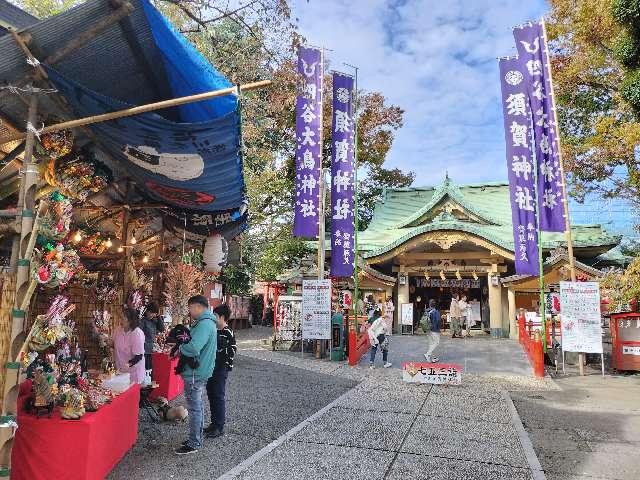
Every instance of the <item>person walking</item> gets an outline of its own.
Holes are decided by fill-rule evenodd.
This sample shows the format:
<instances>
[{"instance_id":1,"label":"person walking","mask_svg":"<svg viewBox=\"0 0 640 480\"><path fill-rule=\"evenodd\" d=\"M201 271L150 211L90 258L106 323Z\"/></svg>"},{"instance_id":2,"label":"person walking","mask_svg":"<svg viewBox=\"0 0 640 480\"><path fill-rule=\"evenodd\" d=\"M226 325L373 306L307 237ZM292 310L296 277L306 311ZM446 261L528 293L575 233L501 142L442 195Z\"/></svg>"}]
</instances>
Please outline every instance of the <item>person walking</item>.
<instances>
[{"instance_id":1,"label":"person walking","mask_svg":"<svg viewBox=\"0 0 640 480\"><path fill-rule=\"evenodd\" d=\"M159 309L157 303L151 301L146 307L145 311L140 323L140 327L145 336L144 344L145 366L146 373L150 381L152 370L152 360L153 348L157 334L165 330L164 320L159 314Z\"/></svg>"},{"instance_id":2,"label":"person walking","mask_svg":"<svg viewBox=\"0 0 640 480\"><path fill-rule=\"evenodd\" d=\"M226 413L226 384L229 372L232 370L235 354L237 350L235 335L227 323L230 315L230 308L225 304L221 304L215 308L213 312L217 318L217 347L215 367L212 376L208 379L206 387L210 407L211 417L211 423L205 430L206 438L216 438L224 435L224 429Z\"/></svg>"},{"instance_id":3,"label":"person walking","mask_svg":"<svg viewBox=\"0 0 640 480\"><path fill-rule=\"evenodd\" d=\"M439 311L436 307L436 300L431 299L427 310L425 313L428 319L430 326L430 330L427 335L427 352L423 355L427 361L435 363L439 361L438 357L432 356L435 349L439 346L440 340L441 316Z\"/></svg>"},{"instance_id":4,"label":"person walking","mask_svg":"<svg viewBox=\"0 0 640 480\"><path fill-rule=\"evenodd\" d=\"M382 351L383 361L383 367L388 368L393 365L388 360L388 352L389 342L387 329L385 321L380 310L376 308L368 321L369 325L368 334L371 347L370 350L370 369L373 369L376 355L378 348Z\"/></svg>"},{"instance_id":5,"label":"person walking","mask_svg":"<svg viewBox=\"0 0 640 480\"><path fill-rule=\"evenodd\" d=\"M455 293L452 298L449 311L451 326L452 338L462 338L461 329L460 319L461 313L459 303L459 294Z\"/></svg>"},{"instance_id":6,"label":"person walking","mask_svg":"<svg viewBox=\"0 0 640 480\"><path fill-rule=\"evenodd\" d=\"M464 295L462 295L458 303L458 307L460 312L460 323L461 337L462 335L462 329L465 328L465 336L469 334L467 327L468 310L469 306L467 302L467 297Z\"/></svg>"},{"instance_id":7,"label":"person walking","mask_svg":"<svg viewBox=\"0 0 640 480\"><path fill-rule=\"evenodd\" d=\"M174 452L179 455L184 455L197 452L202 445L204 414L202 395L205 385L213 372L215 364L217 348L217 332L215 317L210 311L207 299L202 295L194 295L188 301L189 315L194 322L191 328L191 340L187 343L180 346L179 350L181 354L197 360L198 365L194 370L187 364L181 374L184 381L184 391L187 405L189 424L188 439Z\"/></svg>"}]
</instances>

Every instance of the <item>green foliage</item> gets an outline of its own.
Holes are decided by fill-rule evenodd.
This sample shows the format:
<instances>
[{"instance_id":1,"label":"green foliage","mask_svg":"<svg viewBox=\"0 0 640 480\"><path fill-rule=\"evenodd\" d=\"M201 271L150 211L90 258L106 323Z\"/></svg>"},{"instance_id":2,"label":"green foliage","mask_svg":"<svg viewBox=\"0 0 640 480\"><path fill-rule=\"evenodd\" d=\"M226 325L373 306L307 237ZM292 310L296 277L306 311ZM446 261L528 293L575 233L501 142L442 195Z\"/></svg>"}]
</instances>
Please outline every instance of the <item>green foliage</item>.
<instances>
[{"instance_id":1,"label":"green foliage","mask_svg":"<svg viewBox=\"0 0 640 480\"><path fill-rule=\"evenodd\" d=\"M303 256L308 253L306 245L301 239L292 237L290 234L280 240L267 244L259 259L256 271L256 278L264 281L274 280L286 270L296 265Z\"/></svg>"},{"instance_id":2,"label":"green foliage","mask_svg":"<svg viewBox=\"0 0 640 480\"><path fill-rule=\"evenodd\" d=\"M614 19L621 24L634 24L640 21L640 0L612 0L611 9Z\"/></svg>"},{"instance_id":3,"label":"green foliage","mask_svg":"<svg viewBox=\"0 0 640 480\"><path fill-rule=\"evenodd\" d=\"M228 265L224 267L220 275L219 280L224 286L225 294L238 295L245 295L249 293L251 289L251 275L246 265L240 264L242 265Z\"/></svg>"},{"instance_id":4,"label":"green foliage","mask_svg":"<svg viewBox=\"0 0 640 480\"><path fill-rule=\"evenodd\" d=\"M43 19L60 13L83 2L80 0L13 0L14 3L21 8L39 19Z\"/></svg>"},{"instance_id":5,"label":"green foliage","mask_svg":"<svg viewBox=\"0 0 640 480\"><path fill-rule=\"evenodd\" d=\"M615 57L619 62L627 67L634 67L639 66L640 56L640 39L635 31L631 31L628 29L623 29L613 42L613 52Z\"/></svg>"},{"instance_id":6,"label":"green foliage","mask_svg":"<svg viewBox=\"0 0 640 480\"><path fill-rule=\"evenodd\" d=\"M636 69L627 72L620 87L619 92L622 98L633 107L638 114L640 114L640 69Z\"/></svg>"}]
</instances>

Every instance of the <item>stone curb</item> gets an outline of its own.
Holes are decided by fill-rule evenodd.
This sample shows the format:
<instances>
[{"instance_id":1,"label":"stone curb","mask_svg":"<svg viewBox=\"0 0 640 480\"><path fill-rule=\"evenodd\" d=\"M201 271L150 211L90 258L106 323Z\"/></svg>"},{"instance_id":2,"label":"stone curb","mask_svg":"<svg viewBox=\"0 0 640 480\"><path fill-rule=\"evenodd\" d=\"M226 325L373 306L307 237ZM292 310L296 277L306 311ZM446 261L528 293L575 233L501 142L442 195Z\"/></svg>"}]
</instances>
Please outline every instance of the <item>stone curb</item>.
<instances>
[{"instance_id":1,"label":"stone curb","mask_svg":"<svg viewBox=\"0 0 640 480\"><path fill-rule=\"evenodd\" d=\"M517 433L527 461L531 470L532 474L534 480L546 480L546 477L538 458L533 448L530 438L525 430L519 415L508 392L504 389L501 389L501 393L508 407L511 417L512 423Z\"/></svg>"}]
</instances>

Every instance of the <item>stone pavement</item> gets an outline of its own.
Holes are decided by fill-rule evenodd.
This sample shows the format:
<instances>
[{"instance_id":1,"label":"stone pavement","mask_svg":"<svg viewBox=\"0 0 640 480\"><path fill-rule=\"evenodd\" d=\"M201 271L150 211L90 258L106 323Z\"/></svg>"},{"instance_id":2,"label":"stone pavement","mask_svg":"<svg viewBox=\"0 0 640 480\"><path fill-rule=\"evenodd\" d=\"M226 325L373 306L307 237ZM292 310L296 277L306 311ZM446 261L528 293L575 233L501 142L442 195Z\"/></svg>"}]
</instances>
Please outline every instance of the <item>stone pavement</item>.
<instances>
[{"instance_id":1,"label":"stone pavement","mask_svg":"<svg viewBox=\"0 0 640 480\"><path fill-rule=\"evenodd\" d=\"M462 348L469 356L472 348L485 353L491 367L488 375L463 374L463 385L450 387L404 384L397 368L350 367L344 362L332 362L273 351L263 342L271 329L256 328L238 332L239 353L236 367L230 376L228 400L228 427L225 437L207 442L197 454L185 457L175 457L171 450L185 437L186 425L162 424L154 428L142 415L139 441L111 474L111 479L247 479L477 479L543 479L535 453L506 391L547 392L556 388L553 383L518 374L519 370L508 366L509 359L496 352L490 339L459 340L448 349ZM399 367L399 359L420 360L422 337L393 337L394 359ZM478 369L470 360L466 365ZM174 403L183 403L179 397Z\"/></svg>"},{"instance_id":2,"label":"stone pavement","mask_svg":"<svg viewBox=\"0 0 640 480\"><path fill-rule=\"evenodd\" d=\"M560 390L555 391L523 392L513 394L513 400L529 434L536 452L549 480L640 480L640 376L607 376L603 379L597 372L586 377L561 377L554 379Z\"/></svg>"}]
</instances>

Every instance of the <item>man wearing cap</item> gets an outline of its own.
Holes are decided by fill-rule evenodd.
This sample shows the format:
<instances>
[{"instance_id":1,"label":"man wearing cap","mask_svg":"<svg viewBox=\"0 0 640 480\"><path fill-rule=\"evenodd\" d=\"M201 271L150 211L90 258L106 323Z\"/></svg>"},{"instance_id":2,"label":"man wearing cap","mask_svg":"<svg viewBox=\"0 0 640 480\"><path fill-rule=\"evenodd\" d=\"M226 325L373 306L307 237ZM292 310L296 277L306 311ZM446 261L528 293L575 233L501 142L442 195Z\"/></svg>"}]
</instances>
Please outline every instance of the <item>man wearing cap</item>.
<instances>
[{"instance_id":1,"label":"man wearing cap","mask_svg":"<svg viewBox=\"0 0 640 480\"><path fill-rule=\"evenodd\" d=\"M175 450L175 454L184 455L197 452L202 445L204 414L202 395L206 384L214 369L217 347L217 329L215 317L211 312L206 297L199 294L188 299L189 314L194 322L191 328L191 340L187 343L180 346L180 354L196 359L199 365L194 370L187 365L181 374L184 381L184 390L189 416L189 433L188 438L180 447Z\"/></svg>"}]
</instances>

